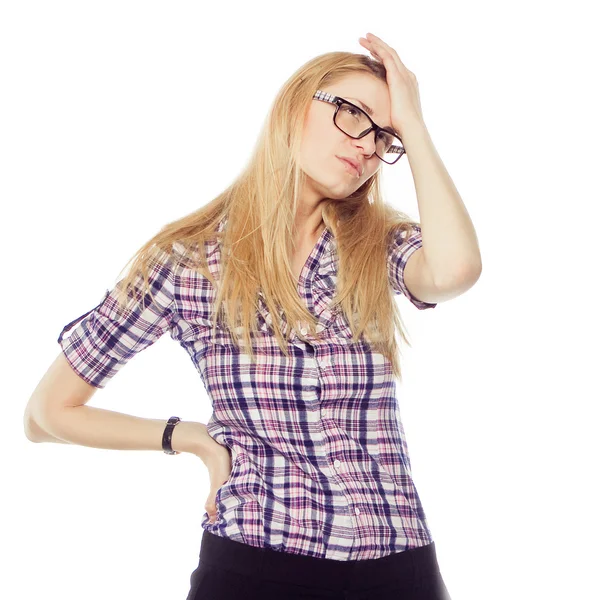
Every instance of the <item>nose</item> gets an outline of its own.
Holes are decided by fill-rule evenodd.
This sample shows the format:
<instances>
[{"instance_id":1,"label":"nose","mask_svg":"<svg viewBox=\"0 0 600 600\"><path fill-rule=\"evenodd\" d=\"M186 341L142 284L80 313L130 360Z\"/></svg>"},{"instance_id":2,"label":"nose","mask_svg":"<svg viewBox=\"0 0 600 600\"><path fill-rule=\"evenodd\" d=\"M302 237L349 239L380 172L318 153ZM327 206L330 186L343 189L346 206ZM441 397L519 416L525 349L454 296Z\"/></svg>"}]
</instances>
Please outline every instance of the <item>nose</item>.
<instances>
[{"instance_id":1,"label":"nose","mask_svg":"<svg viewBox=\"0 0 600 600\"><path fill-rule=\"evenodd\" d=\"M366 158L369 158L374 155L376 147L375 135L374 130L372 130L361 138L352 140L355 145L363 148L367 154Z\"/></svg>"}]
</instances>

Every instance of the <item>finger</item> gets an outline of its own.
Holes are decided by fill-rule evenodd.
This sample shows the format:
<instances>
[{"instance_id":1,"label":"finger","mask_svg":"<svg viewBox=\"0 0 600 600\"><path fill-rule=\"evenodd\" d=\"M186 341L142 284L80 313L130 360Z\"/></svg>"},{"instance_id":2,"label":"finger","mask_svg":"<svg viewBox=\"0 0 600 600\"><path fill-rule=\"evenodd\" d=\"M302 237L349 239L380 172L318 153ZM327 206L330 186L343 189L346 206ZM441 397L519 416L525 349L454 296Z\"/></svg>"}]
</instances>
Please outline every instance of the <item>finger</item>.
<instances>
[{"instance_id":1,"label":"finger","mask_svg":"<svg viewBox=\"0 0 600 600\"><path fill-rule=\"evenodd\" d=\"M373 41L370 40L368 48L375 58L384 63L387 69L393 66L399 67L394 58L389 51L388 51L380 45Z\"/></svg>"},{"instance_id":2,"label":"finger","mask_svg":"<svg viewBox=\"0 0 600 600\"><path fill-rule=\"evenodd\" d=\"M213 523L216 518L217 514L215 501L210 499L205 503L205 509L209 517L209 520Z\"/></svg>"},{"instance_id":3,"label":"finger","mask_svg":"<svg viewBox=\"0 0 600 600\"><path fill-rule=\"evenodd\" d=\"M377 53L373 44L368 40L364 38L359 38L359 41L363 47L370 51L373 56L377 59L383 62L381 58Z\"/></svg>"},{"instance_id":4,"label":"finger","mask_svg":"<svg viewBox=\"0 0 600 600\"><path fill-rule=\"evenodd\" d=\"M367 34L367 39L372 42L376 49L377 49L382 53L387 53L399 69L400 68L406 68L396 51L396 50L391 47L378 37L370 33Z\"/></svg>"}]
</instances>

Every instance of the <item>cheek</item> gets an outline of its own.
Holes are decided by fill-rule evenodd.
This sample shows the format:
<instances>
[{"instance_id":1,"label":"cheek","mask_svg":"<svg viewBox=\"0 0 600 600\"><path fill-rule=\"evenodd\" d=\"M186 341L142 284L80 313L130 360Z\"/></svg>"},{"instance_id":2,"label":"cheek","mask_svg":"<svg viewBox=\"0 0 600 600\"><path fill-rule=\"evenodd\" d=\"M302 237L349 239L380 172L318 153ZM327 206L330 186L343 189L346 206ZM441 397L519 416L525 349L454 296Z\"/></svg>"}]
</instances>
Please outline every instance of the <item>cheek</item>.
<instances>
[{"instance_id":1,"label":"cheek","mask_svg":"<svg viewBox=\"0 0 600 600\"><path fill-rule=\"evenodd\" d=\"M380 169L382 165L382 163L378 158L377 161L374 165L368 167L368 178L369 178L376 174Z\"/></svg>"},{"instance_id":2,"label":"cheek","mask_svg":"<svg viewBox=\"0 0 600 600\"><path fill-rule=\"evenodd\" d=\"M321 177L325 176L335 168L335 152L332 143L323 136L306 137L303 141L300 154L300 164L307 172Z\"/></svg>"},{"instance_id":3,"label":"cheek","mask_svg":"<svg viewBox=\"0 0 600 600\"><path fill-rule=\"evenodd\" d=\"M329 163L331 158L337 153L339 154L340 141L344 140L337 136L334 125L328 120L323 117L319 118L313 114L313 118L309 118L305 124L302 143L302 154L305 161L317 165L323 161Z\"/></svg>"}]
</instances>

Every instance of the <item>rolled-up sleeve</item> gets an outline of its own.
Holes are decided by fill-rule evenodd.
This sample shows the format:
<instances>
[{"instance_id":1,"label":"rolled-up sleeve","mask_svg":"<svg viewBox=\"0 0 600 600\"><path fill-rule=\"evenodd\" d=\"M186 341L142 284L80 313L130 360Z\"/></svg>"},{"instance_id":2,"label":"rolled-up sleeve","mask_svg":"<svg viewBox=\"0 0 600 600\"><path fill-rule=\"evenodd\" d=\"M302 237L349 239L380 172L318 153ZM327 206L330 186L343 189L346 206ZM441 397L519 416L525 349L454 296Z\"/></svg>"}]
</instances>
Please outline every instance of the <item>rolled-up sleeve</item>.
<instances>
[{"instance_id":1,"label":"rolled-up sleeve","mask_svg":"<svg viewBox=\"0 0 600 600\"><path fill-rule=\"evenodd\" d=\"M437 307L437 303L433 303L423 302L411 294L406 285L404 279L404 269L408 260L416 250L422 247L422 232L421 227L417 225L413 225L409 238L407 231L400 231L394 234L390 244L387 259L389 281L395 295L403 294L420 310Z\"/></svg>"},{"instance_id":2,"label":"rolled-up sleeve","mask_svg":"<svg viewBox=\"0 0 600 600\"><path fill-rule=\"evenodd\" d=\"M133 289L128 292L128 303L126 307L120 306L117 301L117 285L111 290L107 290L102 300L97 306L66 325L59 335L58 342L67 360L73 369L83 380L97 388L104 388L110 379L135 355L151 345L163 335L171 326L174 298L174 289L172 268L167 254L163 252L150 260L148 271L148 283L153 297L147 292L141 295L143 278L138 275ZM65 333L75 327L68 337L63 337Z\"/></svg>"}]
</instances>

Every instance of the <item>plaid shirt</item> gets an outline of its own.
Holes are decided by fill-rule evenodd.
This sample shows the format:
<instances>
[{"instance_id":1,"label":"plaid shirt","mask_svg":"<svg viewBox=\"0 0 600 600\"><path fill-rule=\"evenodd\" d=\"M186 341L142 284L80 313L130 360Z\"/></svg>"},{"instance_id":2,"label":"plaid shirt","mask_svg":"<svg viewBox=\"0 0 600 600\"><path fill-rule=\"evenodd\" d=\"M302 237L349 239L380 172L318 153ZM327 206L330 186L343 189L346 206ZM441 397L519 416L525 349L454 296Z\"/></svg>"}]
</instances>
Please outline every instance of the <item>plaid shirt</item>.
<instances>
[{"instance_id":1,"label":"plaid shirt","mask_svg":"<svg viewBox=\"0 0 600 600\"><path fill-rule=\"evenodd\" d=\"M217 521L211 524L205 511L201 527L216 535L258 547L343 561L377 558L427 544L433 541L413 478L389 360L362 341L352 343L350 326L339 309L328 309L336 287L337 258L335 239L326 227L305 263L297 287L309 310L319 319L317 329L325 339L292 337L289 359L281 352L269 326L273 322L259 293L259 333L256 338L256 363L251 363L242 343L237 349L227 331L219 327L213 340L210 308L216 292L207 278L182 265L171 268L159 262L151 266L149 278L155 299L125 313L118 309L113 288L97 307L65 326L58 340L69 363L83 380L101 389L134 355L149 346L166 332L186 350L202 379L214 411L207 424L208 434L231 451L232 469L229 478L216 492ZM422 246L421 230L418 226L408 241L403 233L392 242L387 258L389 281L395 295L404 294L419 310L437 306L414 298L403 282L403 268L413 252ZM217 241L206 242L208 269L218 279L220 248ZM80 322L68 338L62 338L65 331Z\"/></svg>"}]
</instances>

